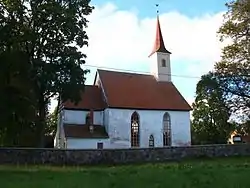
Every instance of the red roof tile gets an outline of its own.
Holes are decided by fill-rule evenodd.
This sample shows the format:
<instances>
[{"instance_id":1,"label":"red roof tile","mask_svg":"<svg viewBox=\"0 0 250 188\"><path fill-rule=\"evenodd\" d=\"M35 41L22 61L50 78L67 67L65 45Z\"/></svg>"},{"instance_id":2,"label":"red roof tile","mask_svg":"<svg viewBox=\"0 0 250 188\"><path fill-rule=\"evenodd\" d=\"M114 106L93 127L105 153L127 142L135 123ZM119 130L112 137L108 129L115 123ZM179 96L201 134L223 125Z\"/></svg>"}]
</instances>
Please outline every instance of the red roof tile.
<instances>
[{"instance_id":1,"label":"red roof tile","mask_svg":"<svg viewBox=\"0 0 250 188\"><path fill-rule=\"evenodd\" d=\"M87 125L80 125L66 124L65 123L64 128L65 137L78 138L109 138L109 137L106 131L104 126L98 125L94 125L94 129L92 133L89 130L89 126Z\"/></svg>"},{"instance_id":2,"label":"red roof tile","mask_svg":"<svg viewBox=\"0 0 250 188\"><path fill-rule=\"evenodd\" d=\"M93 86L87 85L86 84L84 92L81 93L81 98L82 100L76 105L69 100L68 100L62 104L64 108L73 109L80 109L91 110L89 109L97 110L101 110L105 108L106 106L105 102L102 99L102 93L101 89L97 86Z\"/></svg>"},{"instance_id":3,"label":"red roof tile","mask_svg":"<svg viewBox=\"0 0 250 188\"><path fill-rule=\"evenodd\" d=\"M154 46L152 51L150 55L149 56L149 57L155 53L156 52L170 53L171 55L171 52L167 51L169 50L166 50L162 34L160 25L159 16L157 16L156 32L156 36Z\"/></svg>"},{"instance_id":4,"label":"red roof tile","mask_svg":"<svg viewBox=\"0 0 250 188\"><path fill-rule=\"evenodd\" d=\"M110 71L102 70L98 70L99 76L103 85L104 91L107 98L107 102L109 107L118 108L139 109L164 110L183 110L187 111L192 110L190 106L182 96L172 82L159 82L151 75L129 73Z\"/></svg>"}]
</instances>

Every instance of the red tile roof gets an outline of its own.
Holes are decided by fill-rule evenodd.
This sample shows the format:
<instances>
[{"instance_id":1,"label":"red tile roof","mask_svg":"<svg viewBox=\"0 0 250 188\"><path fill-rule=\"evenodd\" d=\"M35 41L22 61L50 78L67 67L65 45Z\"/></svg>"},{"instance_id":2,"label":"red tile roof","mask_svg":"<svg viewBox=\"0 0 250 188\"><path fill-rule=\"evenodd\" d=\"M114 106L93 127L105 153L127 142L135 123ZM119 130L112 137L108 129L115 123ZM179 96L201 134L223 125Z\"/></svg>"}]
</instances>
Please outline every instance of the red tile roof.
<instances>
[{"instance_id":1,"label":"red tile roof","mask_svg":"<svg viewBox=\"0 0 250 188\"><path fill-rule=\"evenodd\" d=\"M190 106L182 96L172 82L158 82L152 75L148 75L140 74L119 72L103 70L98 70L99 76L101 80L105 94L107 98L107 102L109 107L118 108L137 109L160 110L180 110L187 111L192 110Z\"/></svg>"},{"instance_id":2,"label":"red tile roof","mask_svg":"<svg viewBox=\"0 0 250 188\"><path fill-rule=\"evenodd\" d=\"M101 110L105 108L106 106L105 102L102 99L102 93L101 89L97 86L90 85L86 85L85 88L84 92L81 93L81 96L82 100L76 105L69 100L65 102L62 104L64 108L73 109L80 109L91 110L89 109L97 110Z\"/></svg>"},{"instance_id":3,"label":"red tile roof","mask_svg":"<svg viewBox=\"0 0 250 188\"><path fill-rule=\"evenodd\" d=\"M64 128L65 137L78 138L109 138L109 137L106 131L104 126L98 125L94 125L94 129L92 133L89 130L89 126L87 125L80 125L66 124L65 123Z\"/></svg>"},{"instance_id":4,"label":"red tile roof","mask_svg":"<svg viewBox=\"0 0 250 188\"><path fill-rule=\"evenodd\" d=\"M152 51L150 55L149 56L149 57L155 53L156 52L170 53L170 54L172 53L168 51L165 47L165 46L162 34L160 25L159 16L157 16L156 32L156 36L154 46Z\"/></svg>"}]
</instances>

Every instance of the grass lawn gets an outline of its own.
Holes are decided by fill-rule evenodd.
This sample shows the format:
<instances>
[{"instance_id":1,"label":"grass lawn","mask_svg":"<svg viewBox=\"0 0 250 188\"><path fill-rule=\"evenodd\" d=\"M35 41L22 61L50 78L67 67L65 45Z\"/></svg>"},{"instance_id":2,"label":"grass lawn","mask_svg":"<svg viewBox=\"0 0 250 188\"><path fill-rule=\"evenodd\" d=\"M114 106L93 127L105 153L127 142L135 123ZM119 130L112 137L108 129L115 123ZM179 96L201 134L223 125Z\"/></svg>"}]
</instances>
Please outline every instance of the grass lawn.
<instances>
[{"instance_id":1,"label":"grass lawn","mask_svg":"<svg viewBox=\"0 0 250 188\"><path fill-rule=\"evenodd\" d=\"M227 158L225 159L214 159L212 160L198 159L194 161L188 161L177 163L157 164L134 165L110 167L105 166L93 167L59 167L37 166L27 167L21 166L17 167L11 166L0 166L0 187L3 188L115 188L113 187L122 188L178 188L182 187L189 188L244 188L250 188L250 158Z\"/></svg>"}]
</instances>

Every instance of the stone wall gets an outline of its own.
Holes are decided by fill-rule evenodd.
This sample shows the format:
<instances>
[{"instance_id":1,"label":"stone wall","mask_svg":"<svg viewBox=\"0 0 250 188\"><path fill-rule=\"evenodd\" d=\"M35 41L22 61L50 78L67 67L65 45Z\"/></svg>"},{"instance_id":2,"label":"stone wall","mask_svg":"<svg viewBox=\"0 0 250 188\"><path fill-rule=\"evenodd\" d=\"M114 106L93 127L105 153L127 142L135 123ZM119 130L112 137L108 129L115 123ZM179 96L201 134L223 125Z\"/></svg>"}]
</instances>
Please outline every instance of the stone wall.
<instances>
[{"instance_id":1,"label":"stone wall","mask_svg":"<svg viewBox=\"0 0 250 188\"><path fill-rule=\"evenodd\" d=\"M159 162L201 157L216 157L239 156L250 156L250 144L239 144L237 145L210 145L202 146L180 147L163 148L141 149L98 150L70 150L48 149L24 148L0 148L0 164L26 164L30 165L35 164L60 165L72 165L113 164L136 163L155 162Z\"/></svg>"}]
</instances>

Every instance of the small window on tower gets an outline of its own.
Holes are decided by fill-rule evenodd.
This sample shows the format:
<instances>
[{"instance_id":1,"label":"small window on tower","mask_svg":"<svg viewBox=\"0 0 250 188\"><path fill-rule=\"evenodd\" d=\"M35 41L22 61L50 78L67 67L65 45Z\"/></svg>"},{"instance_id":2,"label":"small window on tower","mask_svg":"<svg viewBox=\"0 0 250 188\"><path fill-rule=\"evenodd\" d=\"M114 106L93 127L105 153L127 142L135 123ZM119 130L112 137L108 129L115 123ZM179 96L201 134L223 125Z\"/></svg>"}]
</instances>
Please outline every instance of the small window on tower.
<instances>
[{"instance_id":1,"label":"small window on tower","mask_svg":"<svg viewBox=\"0 0 250 188\"><path fill-rule=\"evenodd\" d=\"M162 63L161 61L162 65L162 67L166 67L166 60L164 59L162 59Z\"/></svg>"}]
</instances>

